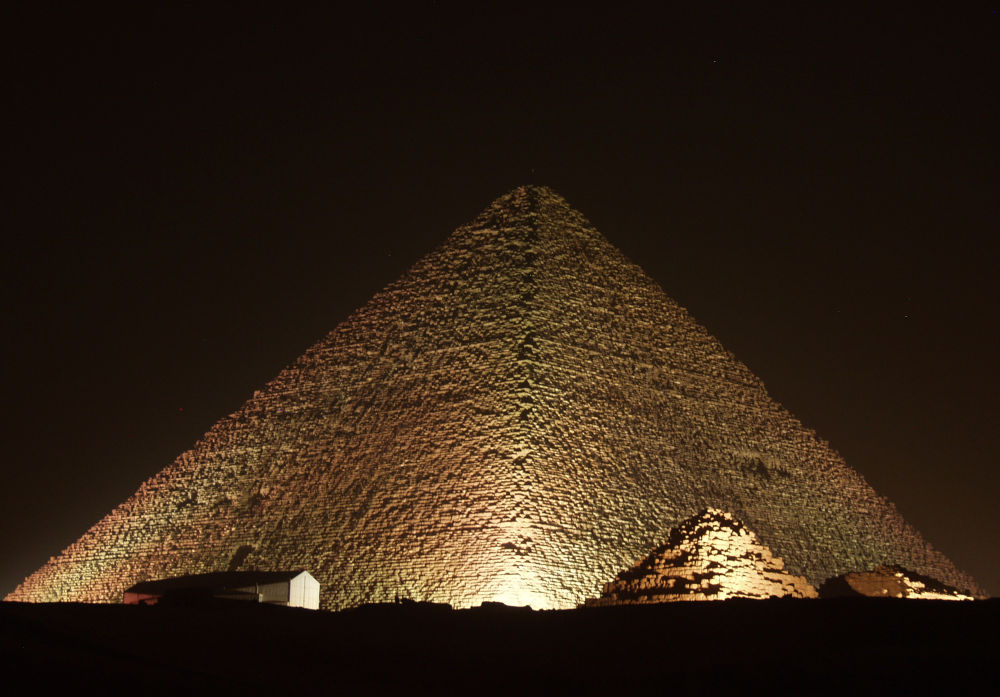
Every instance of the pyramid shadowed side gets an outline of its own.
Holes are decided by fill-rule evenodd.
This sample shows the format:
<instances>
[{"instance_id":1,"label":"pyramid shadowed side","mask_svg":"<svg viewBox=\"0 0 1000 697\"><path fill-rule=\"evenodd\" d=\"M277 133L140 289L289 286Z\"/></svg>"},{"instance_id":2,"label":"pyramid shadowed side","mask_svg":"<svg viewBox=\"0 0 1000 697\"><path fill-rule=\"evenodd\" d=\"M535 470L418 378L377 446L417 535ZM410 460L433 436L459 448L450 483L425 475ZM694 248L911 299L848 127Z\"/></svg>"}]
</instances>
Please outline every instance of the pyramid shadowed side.
<instances>
[{"instance_id":1,"label":"pyramid shadowed side","mask_svg":"<svg viewBox=\"0 0 1000 697\"><path fill-rule=\"evenodd\" d=\"M563 199L552 198L538 235L550 241L538 266L531 318L534 372L532 497L539 529L534 549L541 574L573 578L558 591L561 604L569 604L573 588L598 586L663 542L673 525L707 507L722 508L742 518L788 565L815 585L848 569L868 569L890 559L955 586L983 595L975 581L932 547L829 446L770 397L762 383L635 264L593 230L575 235L565 234Z\"/></svg>"},{"instance_id":2,"label":"pyramid shadowed side","mask_svg":"<svg viewBox=\"0 0 1000 697\"><path fill-rule=\"evenodd\" d=\"M117 601L124 588L143 579L230 568L307 569L321 582L324 608L335 608L403 596L467 606L488 600L545 607L571 607L594 595L616 572L661 543L672 524L712 505L745 519L794 572L816 580L883 562L899 563L957 586L977 590L973 582L932 549L827 446L768 397L760 381L560 197L545 187L522 187L500 198L348 319L134 495L16 590L9 599Z\"/></svg>"}]
</instances>

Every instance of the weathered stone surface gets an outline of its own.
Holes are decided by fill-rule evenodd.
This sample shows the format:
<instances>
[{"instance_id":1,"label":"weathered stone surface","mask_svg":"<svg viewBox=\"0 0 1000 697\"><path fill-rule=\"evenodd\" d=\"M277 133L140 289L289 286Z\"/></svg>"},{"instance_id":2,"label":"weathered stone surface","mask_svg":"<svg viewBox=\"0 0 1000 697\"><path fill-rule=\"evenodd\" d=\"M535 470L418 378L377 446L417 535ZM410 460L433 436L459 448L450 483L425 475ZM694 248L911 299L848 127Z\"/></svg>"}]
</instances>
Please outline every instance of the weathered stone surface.
<instances>
[{"instance_id":1,"label":"weathered stone surface","mask_svg":"<svg viewBox=\"0 0 1000 697\"><path fill-rule=\"evenodd\" d=\"M940 582L935 579L907 570L898 565L888 566L883 565L868 571L853 572L830 579L820 586L820 597L848 597L855 596L924 599L955 600L973 600L972 596Z\"/></svg>"},{"instance_id":2,"label":"weathered stone surface","mask_svg":"<svg viewBox=\"0 0 1000 697\"><path fill-rule=\"evenodd\" d=\"M722 600L730 598L763 598L777 597L818 598L817 590L803 577L785 572L783 561L775 556L740 522L726 512L710 508L685 521L671 531L667 542L630 568L619 573L614 581L606 584L600 597L585 601L588 607L698 600Z\"/></svg>"},{"instance_id":3,"label":"weathered stone surface","mask_svg":"<svg viewBox=\"0 0 1000 697\"><path fill-rule=\"evenodd\" d=\"M671 526L712 505L737 515L796 573L816 584L828 577L893 562L978 592L973 581L932 548L824 442L770 398L761 382L559 196L543 187L522 187L502 197L343 322L129 498L7 596L13 600L121 601L123 589L142 580L231 569L307 569L321 582L323 607L330 609L406 597L467 607L490 601L539 607L573 607L598 593L602 584L665 539Z\"/></svg>"}]
</instances>

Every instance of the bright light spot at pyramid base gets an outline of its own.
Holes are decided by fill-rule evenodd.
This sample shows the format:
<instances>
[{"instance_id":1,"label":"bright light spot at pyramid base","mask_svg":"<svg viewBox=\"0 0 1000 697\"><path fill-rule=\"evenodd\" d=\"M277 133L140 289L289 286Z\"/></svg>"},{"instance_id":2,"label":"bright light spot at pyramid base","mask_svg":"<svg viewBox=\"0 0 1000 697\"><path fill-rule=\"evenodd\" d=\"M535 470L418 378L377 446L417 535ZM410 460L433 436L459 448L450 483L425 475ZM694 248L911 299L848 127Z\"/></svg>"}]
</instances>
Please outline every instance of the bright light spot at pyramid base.
<instances>
[{"instance_id":1,"label":"bright light spot at pyramid base","mask_svg":"<svg viewBox=\"0 0 1000 697\"><path fill-rule=\"evenodd\" d=\"M510 606L518 607L529 606L534 610L548 609L552 609L553 605L550 601L539 594L528 590L510 590L495 596L494 601Z\"/></svg>"},{"instance_id":2,"label":"bright light spot at pyramid base","mask_svg":"<svg viewBox=\"0 0 1000 697\"><path fill-rule=\"evenodd\" d=\"M553 609L554 605L551 599L541 593L531 589L523 578L515 577L506 579L499 591L491 600L510 606L518 607L529 606L534 610Z\"/></svg>"}]
</instances>

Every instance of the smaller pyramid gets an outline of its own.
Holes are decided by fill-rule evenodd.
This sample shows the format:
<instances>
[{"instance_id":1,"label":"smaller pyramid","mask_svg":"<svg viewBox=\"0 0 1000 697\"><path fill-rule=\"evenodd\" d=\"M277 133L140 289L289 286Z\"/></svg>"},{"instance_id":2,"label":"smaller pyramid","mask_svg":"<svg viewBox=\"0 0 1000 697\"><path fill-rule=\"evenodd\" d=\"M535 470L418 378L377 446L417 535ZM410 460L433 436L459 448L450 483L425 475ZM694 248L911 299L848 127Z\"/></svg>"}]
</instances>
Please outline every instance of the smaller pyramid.
<instances>
[{"instance_id":1,"label":"smaller pyramid","mask_svg":"<svg viewBox=\"0 0 1000 697\"><path fill-rule=\"evenodd\" d=\"M784 562L778 557L738 520L728 513L714 508L708 508L670 531L668 541L630 569L620 572L613 582L606 584L600 598L586 600L587 607L699 600L721 600L731 598L747 598L764 599L772 597L816 598L818 591L803 577L790 574L784 570Z\"/></svg>"},{"instance_id":2,"label":"smaller pyramid","mask_svg":"<svg viewBox=\"0 0 1000 697\"><path fill-rule=\"evenodd\" d=\"M955 600L972 600L973 597L934 579L903 568L897 565L887 566L882 565L868 571L849 573L830 579L822 584L819 590L821 597L855 597L859 596L916 599Z\"/></svg>"}]
</instances>

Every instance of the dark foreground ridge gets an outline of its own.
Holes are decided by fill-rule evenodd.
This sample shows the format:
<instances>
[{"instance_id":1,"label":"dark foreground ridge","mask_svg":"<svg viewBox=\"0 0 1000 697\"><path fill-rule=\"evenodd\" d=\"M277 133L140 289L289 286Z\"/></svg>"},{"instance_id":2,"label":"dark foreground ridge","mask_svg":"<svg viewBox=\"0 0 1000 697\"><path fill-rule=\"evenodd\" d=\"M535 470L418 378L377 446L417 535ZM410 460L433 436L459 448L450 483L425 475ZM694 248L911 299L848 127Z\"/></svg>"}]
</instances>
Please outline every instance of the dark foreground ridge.
<instances>
[{"instance_id":1,"label":"dark foreground ridge","mask_svg":"<svg viewBox=\"0 0 1000 697\"><path fill-rule=\"evenodd\" d=\"M497 605L460 611L428 604L411 603L370 606L334 613L225 602L196 607L0 603L0 658L7 683L51 688L100 689L102 694L555 694L626 693L637 688L682 694L729 689L745 694L916 694L997 693L1000 687L995 666L1000 653L1000 600L964 602L848 598L827 600L742 600L539 612Z\"/></svg>"}]
</instances>

